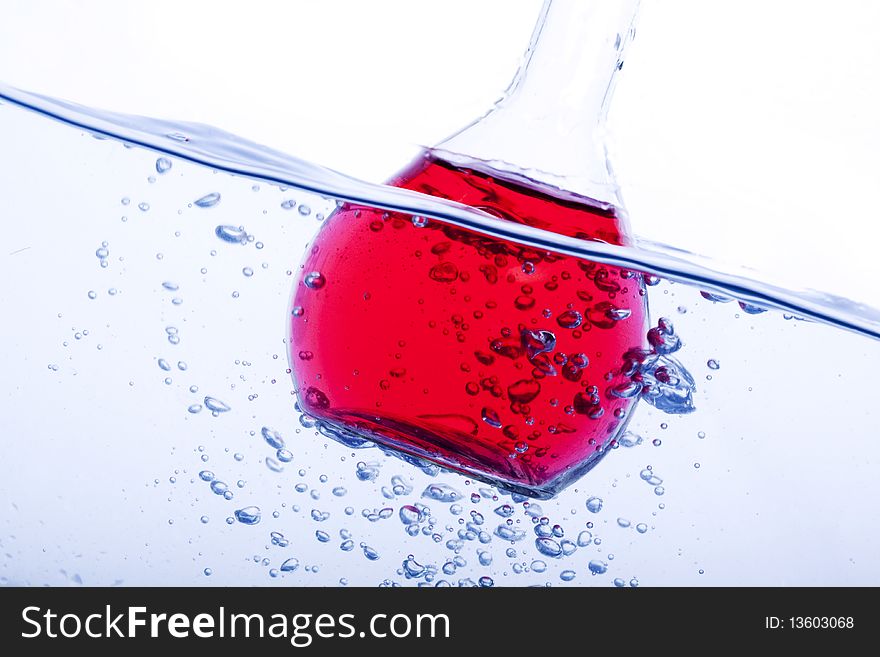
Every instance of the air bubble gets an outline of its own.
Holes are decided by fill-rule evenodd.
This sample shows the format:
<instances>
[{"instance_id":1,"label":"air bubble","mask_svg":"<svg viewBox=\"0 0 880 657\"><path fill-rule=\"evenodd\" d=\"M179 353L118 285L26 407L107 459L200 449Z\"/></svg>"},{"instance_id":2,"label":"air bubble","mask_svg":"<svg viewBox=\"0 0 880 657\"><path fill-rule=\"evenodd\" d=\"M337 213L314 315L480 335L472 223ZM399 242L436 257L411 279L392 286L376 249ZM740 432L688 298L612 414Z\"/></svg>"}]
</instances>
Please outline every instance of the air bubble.
<instances>
[{"instance_id":1,"label":"air bubble","mask_svg":"<svg viewBox=\"0 0 880 657\"><path fill-rule=\"evenodd\" d=\"M261 511L259 507L255 506L248 506L234 512L235 518L239 522L246 525L254 525L259 523L261 518Z\"/></svg>"},{"instance_id":2,"label":"air bubble","mask_svg":"<svg viewBox=\"0 0 880 657\"><path fill-rule=\"evenodd\" d=\"M594 575L600 575L606 573L608 568L608 564L602 561L598 560L591 560L588 565L590 572Z\"/></svg>"},{"instance_id":3,"label":"air bubble","mask_svg":"<svg viewBox=\"0 0 880 657\"><path fill-rule=\"evenodd\" d=\"M209 396L204 397L204 406L214 413L224 413L230 411L231 407L222 401Z\"/></svg>"},{"instance_id":4,"label":"air bubble","mask_svg":"<svg viewBox=\"0 0 880 657\"><path fill-rule=\"evenodd\" d=\"M326 278L319 272L314 271L307 273L303 280L304 284L309 288L315 290L323 288L326 283Z\"/></svg>"},{"instance_id":5,"label":"air bubble","mask_svg":"<svg viewBox=\"0 0 880 657\"><path fill-rule=\"evenodd\" d=\"M272 448L277 450L285 447L285 442L280 433L273 429L264 426L261 430L261 433L264 439Z\"/></svg>"},{"instance_id":6,"label":"air bubble","mask_svg":"<svg viewBox=\"0 0 880 657\"><path fill-rule=\"evenodd\" d=\"M238 227L230 225L218 225L215 229L215 235L223 241L234 244L246 244L249 237L243 227L239 226Z\"/></svg>"},{"instance_id":7,"label":"air bubble","mask_svg":"<svg viewBox=\"0 0 880 657\"><path fill-rule=\"evenodd\" d=\"M195 205L202 208L208 208L212 207L216 205L220 202L221 198L221 193L214 192L206 195L194 201Z\"/></svg>"},{"instance_id":8,"label":"air bubble","mask_svg":"<svg viewBox=\"0 0 880 657\"><path fill-rule=\"evenodd\" d=\"M491 426L495 428L501 428L502 424L498 415L496 411L488 407L484 407L481 414L482 420Z\"/></svg>"}]
</instances>

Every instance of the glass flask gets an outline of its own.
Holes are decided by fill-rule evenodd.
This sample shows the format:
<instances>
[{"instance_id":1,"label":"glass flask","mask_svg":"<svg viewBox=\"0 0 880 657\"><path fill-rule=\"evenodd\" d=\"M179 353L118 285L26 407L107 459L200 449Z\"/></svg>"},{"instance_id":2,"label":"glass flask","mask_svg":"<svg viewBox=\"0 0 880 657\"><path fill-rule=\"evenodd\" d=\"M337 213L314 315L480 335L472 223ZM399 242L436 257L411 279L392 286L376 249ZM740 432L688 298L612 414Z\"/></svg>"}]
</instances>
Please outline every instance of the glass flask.
<instances>
[{"instance_id":1,"label":"glass flask","mask_svg":"<svg viewBox=\"0 0 880 657\"><path fill-rule=\"evenodd\" d=\"M427 468L442 466L530 497L549 498L593 467L625 429L645 385L639 373L648 319L646 289L641 274L485 236L429 218L341 203L308 247L293 291L290 316L290 362L301 411L326 434L353 447L374 444ZM415 159L388 184L460 202L499 218L580 239L629 245L629 227L603 142L604 119L626 45L634 33L635 0L550 0L544 4L521 68L505 94L487 114Z\"/></svg>"}]
</instances>

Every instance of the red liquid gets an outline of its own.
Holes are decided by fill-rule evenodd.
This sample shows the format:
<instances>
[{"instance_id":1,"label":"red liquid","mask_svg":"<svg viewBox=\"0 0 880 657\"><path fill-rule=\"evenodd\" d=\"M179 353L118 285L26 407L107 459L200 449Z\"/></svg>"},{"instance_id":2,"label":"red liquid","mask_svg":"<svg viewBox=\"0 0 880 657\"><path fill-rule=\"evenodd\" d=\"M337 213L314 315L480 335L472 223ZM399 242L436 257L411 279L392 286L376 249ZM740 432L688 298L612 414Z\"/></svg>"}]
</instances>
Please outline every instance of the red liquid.
<instances>
[{"instance_id":1,"label":"red liquid","mask_svg":"<svg viewBox=\"0 0 880 657\"><path fill-rule=\"evenodd\" d=\"M620 372L624 351L643 345L647 319L643 282L637 274L488 237L434 220L419 228L411 216L346 205L326 220L303 262L294 294L291 322L291 365L302 409L318 419L365 434L380 443L535 497L549 497L591 467L625 425L634 400L610 395L611 388L629 382ZM620 244L626 240L616 211L552 196L549 192L501 180L477 171L459 168L426 154L394 179L391 184L474 206L502 218L572 236Z\"/></svg>"}]
</instances>

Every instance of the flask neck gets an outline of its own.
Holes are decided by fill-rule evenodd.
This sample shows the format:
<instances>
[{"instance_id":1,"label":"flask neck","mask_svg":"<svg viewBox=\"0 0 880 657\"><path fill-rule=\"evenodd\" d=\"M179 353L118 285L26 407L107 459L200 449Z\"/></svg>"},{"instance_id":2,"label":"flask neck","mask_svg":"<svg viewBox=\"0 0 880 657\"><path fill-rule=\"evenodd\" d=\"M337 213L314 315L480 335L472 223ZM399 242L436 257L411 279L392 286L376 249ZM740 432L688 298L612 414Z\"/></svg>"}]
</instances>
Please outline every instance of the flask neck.
<instances>
[{"instance_id":1,"label":"flask neck","mask_svg":"<svg viewBox=\"0 0 880 657\"><path fill-rule=\"evenodd\" d=\"M604 140L604 123L618 71L622 68L624 48L634 34L634 21L640 0L546 0L519 70L503 96L486 115L439 144L433 151L441 158L495 172L506 177L535 181L605 203L620 205L617 186L608 163Z\"/></svg>"}]
</instances>

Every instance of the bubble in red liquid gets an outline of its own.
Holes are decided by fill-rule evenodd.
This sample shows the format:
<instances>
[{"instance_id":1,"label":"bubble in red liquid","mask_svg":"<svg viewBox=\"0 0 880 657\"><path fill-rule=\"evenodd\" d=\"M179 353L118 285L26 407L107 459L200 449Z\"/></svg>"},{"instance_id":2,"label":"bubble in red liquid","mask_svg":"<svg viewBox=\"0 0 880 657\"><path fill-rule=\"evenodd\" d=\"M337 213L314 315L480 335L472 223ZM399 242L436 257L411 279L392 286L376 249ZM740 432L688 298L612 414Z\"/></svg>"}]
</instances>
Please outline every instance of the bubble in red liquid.
<instances>
[{"instance_id":1,"label":"bubble in red liquid","mask_svg":"<svg viewBox=\"0 0 880 657\"><path fill-rule=\"evenodd\" d=\"M345 204L326 220L304 259L293 294L290 343L292 372L303 411L330 425L363 435L384 445L531 496L549 497L588 470L623 429L638 395L623 394L630 380L621 371L625 351L644 346L647 312L642 275L467 231L437 220ZM549 190L508 182L425 155L394 179L390 184L468 204L503 219L578 238L621 244L626 242L619 213L579 197L554 195Z\"/></svg>"}]
</instances>

